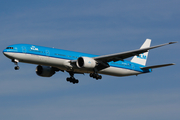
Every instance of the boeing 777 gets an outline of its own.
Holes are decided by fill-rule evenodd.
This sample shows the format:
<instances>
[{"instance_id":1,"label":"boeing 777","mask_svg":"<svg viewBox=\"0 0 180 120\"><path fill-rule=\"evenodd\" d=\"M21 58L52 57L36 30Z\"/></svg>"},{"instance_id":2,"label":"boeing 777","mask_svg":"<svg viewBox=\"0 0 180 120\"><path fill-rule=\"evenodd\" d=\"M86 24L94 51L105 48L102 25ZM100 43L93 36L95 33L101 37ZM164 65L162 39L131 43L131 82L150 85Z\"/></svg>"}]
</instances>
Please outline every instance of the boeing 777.
<instances>
[{"instance_id":1,"label":"boeing 777","mask_svg":"<svg viewBox=\"0 0 180 120\"><path fill-rule=\"evenodd\" d=\"M17 44L8 46L7 48L3 50L3 54L7 57L11 59L15 64L15 70L19 70L18 62L19 63L20 62L33 64L37 64L36 71L37 75L44 77L50 77L59 71L66 71L71 75L66 80L74 84L79 82L79 80L75 79L74 74L82 74L87 73L93 78L97 79L102 79L102 76L98 74L102 74L114 76L126 76L135 75L152 72L152 69L162 67L173 65L174 65L174 63L158 65L150 66L145 66L146 64L147 59L149 50L163 46L176 43L177 42L171 42L163 44L150 47L151 41L151 39L146 39L146 40L140 49L124 52L114 54L104 55L98 56L100 55L95 55L77 52L71 51L40 46L27 44ZM130 57L133 57L131 61L129 61L125 60L125 59Z\"/></svg>"}]
</instances>

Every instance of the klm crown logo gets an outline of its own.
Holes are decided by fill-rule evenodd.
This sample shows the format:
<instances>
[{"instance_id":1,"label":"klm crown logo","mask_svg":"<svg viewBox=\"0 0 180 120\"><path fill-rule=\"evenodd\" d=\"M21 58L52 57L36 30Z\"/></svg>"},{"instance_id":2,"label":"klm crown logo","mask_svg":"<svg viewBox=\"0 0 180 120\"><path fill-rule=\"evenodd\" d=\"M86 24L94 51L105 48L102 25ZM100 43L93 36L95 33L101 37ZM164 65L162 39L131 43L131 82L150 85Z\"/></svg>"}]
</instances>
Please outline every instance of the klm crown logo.
<instances>
[{"instance_id":1,"label":"klm crown logo","mask_svg":"<svg viewBox=\"0 0 180 120\"><path fill-rule=\"evenodd\" d=\"M33 47L32 45L31 50L37 50L39 49L34 46Z\"/></svg>"}]
</instances>

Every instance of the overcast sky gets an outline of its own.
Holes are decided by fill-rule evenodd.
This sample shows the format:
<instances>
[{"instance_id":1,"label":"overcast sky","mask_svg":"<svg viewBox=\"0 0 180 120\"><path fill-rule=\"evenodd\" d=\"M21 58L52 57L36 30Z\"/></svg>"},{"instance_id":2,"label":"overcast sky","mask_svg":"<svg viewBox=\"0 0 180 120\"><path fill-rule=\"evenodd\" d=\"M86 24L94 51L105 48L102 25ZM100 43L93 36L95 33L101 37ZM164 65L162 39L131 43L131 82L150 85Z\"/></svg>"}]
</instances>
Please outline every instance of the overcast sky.
<instances>
[{"instance_id":1,"label":"overcast sky","mask_svg":"<svg viewBox=\"0 0 180 120\"><path fill-rule=\"evenodd\" d=\"M35 71L36 65L20 63L20 71L14 71L14 64L1 53L0 57L1 64L0 75L0 120L50 120L135 120L180 120L180 64L179 66L180 57L179 53L180 49L179 43L155 49L150 51L147 65L154 65L168 63L176 63L176 65L168 67L156 69L151 73L136 76L124 77L115 77L103 75L103 79L98 81L90 78L88 74L74 76L81 81L74 85L66 81L66 78L69 77L68 73L57 72L52 78L43 78L36 75ZM43 0L43 2L40 0L0 0L0 47L2 52L10 44L25 43L39 45L100 55L122 52L130 50L137 49L142 45L146 38L152 39L152 45L156 45L173 41L179 41L180 37L180 0L120 0Z\"/></svg>"}]
</instances>

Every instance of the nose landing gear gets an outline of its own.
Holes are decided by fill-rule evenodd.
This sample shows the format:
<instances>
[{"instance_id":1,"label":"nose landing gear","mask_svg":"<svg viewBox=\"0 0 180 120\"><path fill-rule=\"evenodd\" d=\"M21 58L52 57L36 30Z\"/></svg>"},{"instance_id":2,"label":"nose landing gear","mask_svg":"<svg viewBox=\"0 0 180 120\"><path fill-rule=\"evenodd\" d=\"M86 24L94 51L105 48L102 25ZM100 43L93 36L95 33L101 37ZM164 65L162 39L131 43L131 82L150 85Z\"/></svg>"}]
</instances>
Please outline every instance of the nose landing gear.
<instances>
[{"instance_id":1,"label":"nose landing gear","mask_svg":"<svg viewBox=\"0 0 180 120\"><path fill-rule=\"evenodd\" d=\"M20 67L18 65L19 60L16 59L12 59L12 61L16 66L14 68L15 70L19 70Z\"/></svg>"}]
</instances>

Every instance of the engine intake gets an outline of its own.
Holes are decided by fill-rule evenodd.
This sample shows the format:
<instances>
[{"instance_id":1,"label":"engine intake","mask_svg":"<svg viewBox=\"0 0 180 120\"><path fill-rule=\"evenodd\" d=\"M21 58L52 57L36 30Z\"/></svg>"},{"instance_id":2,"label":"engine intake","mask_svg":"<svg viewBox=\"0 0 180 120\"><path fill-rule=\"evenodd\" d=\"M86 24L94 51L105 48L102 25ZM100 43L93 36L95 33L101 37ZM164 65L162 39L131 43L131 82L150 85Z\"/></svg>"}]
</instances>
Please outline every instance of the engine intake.
<instances>
[{"instance_id":1,"label":"engine intake","mask_svg":"<svg viewBox=\"0 0 180 120\"><path fill-rule=\"evenodd\" d=\"M96 67L97 63L93 58L85 57L79 57L76 63L76 64L78 67L79 68L86 68L90 69Z\"/></svg>"},{"instance_id":2,"label":"engine intake","mask_svg":"<svg viewBox=\"0 0 180 120\"><path fill-rule=\"evenodd\" d=\"M50 77L55 74L55 71L52 67L48 66L44 66L38 65L36 68L36 74L42 77Z\"/></svg>"}]
</instances>

